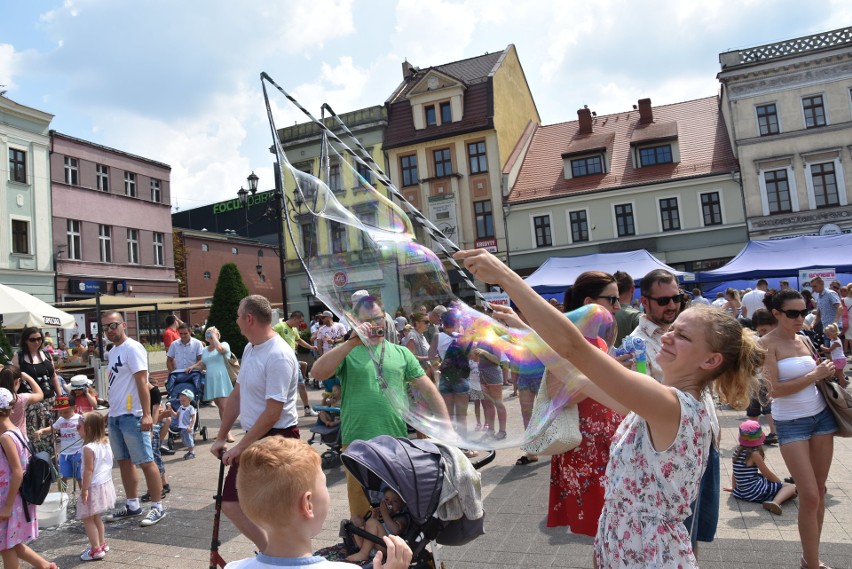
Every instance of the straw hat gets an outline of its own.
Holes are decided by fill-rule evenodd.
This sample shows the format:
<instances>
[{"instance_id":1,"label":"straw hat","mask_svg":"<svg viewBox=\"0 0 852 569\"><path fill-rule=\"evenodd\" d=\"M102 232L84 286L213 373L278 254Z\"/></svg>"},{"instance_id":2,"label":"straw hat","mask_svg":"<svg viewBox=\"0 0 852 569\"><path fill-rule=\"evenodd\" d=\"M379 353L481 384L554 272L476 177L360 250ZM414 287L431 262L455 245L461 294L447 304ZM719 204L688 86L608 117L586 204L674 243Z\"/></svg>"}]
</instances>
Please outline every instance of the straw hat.
<instances>
[{"instance_id":1,"label":"straw hat","mask_svg":"<svg viewBox=\"0 0 852 569\"><path fill-rule=\"evenodd\" d=\"M753 420L747 420L740 425L739 430L739 442L742 447L756 447L761 446L766 438L759 423Z\"/></svg>"},{"instance_id":2,"label":"straw hat","mask_svg":"<svg viewBox=\"0 0 852 569\"><path fill-rule=\"evenodd\" d=\"M78 374L71 378L70 383L72 389L80 389L85 388L92 385L93 382L86 376L82 374Z\"/></svg>"}]
</instances>

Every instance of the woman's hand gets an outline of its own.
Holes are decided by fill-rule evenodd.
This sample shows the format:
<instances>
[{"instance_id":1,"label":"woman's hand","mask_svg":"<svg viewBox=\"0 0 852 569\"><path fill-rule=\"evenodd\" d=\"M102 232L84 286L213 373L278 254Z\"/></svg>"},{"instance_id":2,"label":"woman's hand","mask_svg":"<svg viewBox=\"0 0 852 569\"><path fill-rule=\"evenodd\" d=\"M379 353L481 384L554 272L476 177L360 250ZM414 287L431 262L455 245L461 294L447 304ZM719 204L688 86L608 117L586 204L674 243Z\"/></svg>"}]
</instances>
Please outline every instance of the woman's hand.
<instances>
[{"instance_id":1,"label":"woman's hand","mask_svg":"<svg viewBox=\"0 0 852 569\"><path fill-rule=\"evenodd\" d=\"M835 369L834 365L832 361L827 359L820 362L815 370L817 374L817 381L825 380L835 375Z\"/></svg>"},{"instance_id":2,"label":"woman's hand","mask_svg":"<svg viewBox=\"0 0 852 569\"><path fill-rule=\"evenodd\" d=\"M488 283L499 284L514 273L511 269L489 252L483 249L469 250L456 252L453 256L454 259L463 261L465 267L472 272L474 276L478 279Z\"/></svg>"},{"instance_id":3,"label":"woman's hand","mask_svg":"<svg viewBox=\"0 0 852 569\"><path fill-rule=\"evenodd\" d=\"M493 311L492 317L501 323L509 327L526 330L530 330L529 326L523 321L511 307L502 305L492 305L491 307Z\"/></svg>"}]
</instances>

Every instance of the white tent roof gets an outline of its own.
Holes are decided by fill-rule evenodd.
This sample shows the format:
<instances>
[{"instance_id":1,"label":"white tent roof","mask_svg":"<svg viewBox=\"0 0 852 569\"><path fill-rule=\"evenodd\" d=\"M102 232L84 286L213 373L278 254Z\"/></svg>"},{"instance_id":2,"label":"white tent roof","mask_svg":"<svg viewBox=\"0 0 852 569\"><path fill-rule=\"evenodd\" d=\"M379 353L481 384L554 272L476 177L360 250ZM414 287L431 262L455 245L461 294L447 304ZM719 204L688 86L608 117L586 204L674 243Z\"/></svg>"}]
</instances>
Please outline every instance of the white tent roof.
<instances>
[{"instance_id":1,"label":"white tent roof","mask_svg":"<svg viewBox=\"0 0 852 569\"><path fill-rule=\"evenodd\" d=\"M30 326L43 327L74 328L76 324L74 317L23 291L4 285L0 284L0 314L3 318L3 327L9 329L18 329Z\"/></svg>"}]
</instances>

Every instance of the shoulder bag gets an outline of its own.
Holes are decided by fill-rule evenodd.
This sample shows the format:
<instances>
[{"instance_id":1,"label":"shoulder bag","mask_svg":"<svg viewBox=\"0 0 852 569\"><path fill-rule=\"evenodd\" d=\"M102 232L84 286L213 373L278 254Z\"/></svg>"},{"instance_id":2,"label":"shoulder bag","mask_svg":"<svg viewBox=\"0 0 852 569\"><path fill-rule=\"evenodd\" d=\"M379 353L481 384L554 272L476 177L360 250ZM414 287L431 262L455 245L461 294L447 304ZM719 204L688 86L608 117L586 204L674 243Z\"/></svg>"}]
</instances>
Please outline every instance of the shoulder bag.
<instances>
[{"instance_id":1,"label":"shoulder bag","mask_svg":"<svg viewBox=\"0 0 852 569\"><path fill-rule=\"evenodd\" d=\"M239 373L240 365L239 361L235 355L231 352L230 357L226 357L222 354L225 361L226 368L230 379L232 384L235 384Z\"/></svg>"},{"instance_id":2,"label":"shoulder bag","mask_svg":"<svg viewBox=\"0 0 852 569\"><path fill-rule=\"evenodd\" d=\"M559 409L548 422L547 415L553 404L547 387L548 373L545 370L539 390L534 402L529 425L546 425L537 434L527 432L528 442L521 446L522 450L530 454L557 455L570 451L580 445L582 438L579 427L579 415L577 405L573 404L567 405Z\"/></svg>"},{"instance_id":3,"label":"shoulder bag","mask_svg":"<svg viewBox=\"0 0 852 569\"><path fill-rule=\"evenodd\" d=\"M831 379L833 378L828 378L816 382L817 388L822 395L836 421L838 429L834 436L843 437L852 437L852 396L849 392ZM805 342L815 359L819 362L820 360L813 345L807 337Z\"/></svg>"}]
</instances>

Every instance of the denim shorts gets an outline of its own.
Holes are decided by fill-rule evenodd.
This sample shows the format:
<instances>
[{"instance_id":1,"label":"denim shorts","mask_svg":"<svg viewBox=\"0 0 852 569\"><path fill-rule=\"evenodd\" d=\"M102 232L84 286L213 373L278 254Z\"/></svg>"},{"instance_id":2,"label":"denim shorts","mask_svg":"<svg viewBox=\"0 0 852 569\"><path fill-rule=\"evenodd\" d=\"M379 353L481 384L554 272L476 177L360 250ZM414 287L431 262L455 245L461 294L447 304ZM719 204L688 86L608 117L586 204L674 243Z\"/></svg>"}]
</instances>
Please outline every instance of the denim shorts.
<instances>
[{"instance_id":1,"label":"denim shorts","mask_svg":"<svg viewBox=\"0 0 852 569\"><path fill-rule=\"evenodd\" d=\"M830 408L826 407L823 411L813 416L790 420L775 420L777 437L778 435L779 445L808 440L816 436L826 435L835 433L839 429Z\"/></svg>"},{"instance_id":2,"label":"denim shorts","mask_svg":"<svg viewBox=\"0 0 852 569\"><path fill-rule=\"evenodd\" d=\"M519 391L529 391L536 393L539 391L542 379L542 375L519 375L517 379L517 387Z\"/></svg>"},{"instance_id":3,"label":"denim shorts","mask_svg":"<svg viewBox=\"0 0 852 569\"><path fill-rule=\"evenodd\" d=\"M470 383L469 379L465 378L461 380L453 382L448 382L441 379L439 382L439 391L442 395L459 394L464 394L470 392Z\"/></svg>"},{"instance_id":4,"label":"denim shorts","mask_svg":"<svg viewBox=\"0 0 852 569\"><path fill-rule=\"evenodd\" d=\"M71 454L60 454L59 459L60 474L62 478L74 478L78 480L82 478L82 470L81 466L82 458L82 452Z\"/></svg>"},{"instance_id":5,"label":"denim shorts","mask_svg":"<svg viewBox=\"0 0 852 569\"><path fill-rule=\"evenodd\" d=\"M110 446L116 461L127 460L132 460L133 464L138 465L153 461L153 455L151 431L141 431L141 418L130 414L125 414L118 416L111 416L108 421Z\"/></svg>"}]
</instances>

